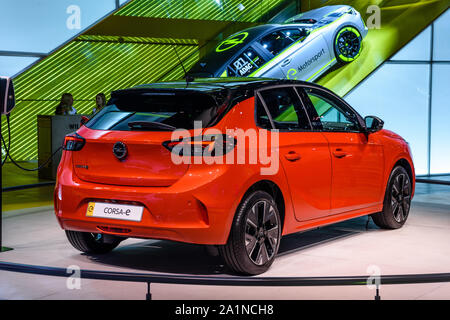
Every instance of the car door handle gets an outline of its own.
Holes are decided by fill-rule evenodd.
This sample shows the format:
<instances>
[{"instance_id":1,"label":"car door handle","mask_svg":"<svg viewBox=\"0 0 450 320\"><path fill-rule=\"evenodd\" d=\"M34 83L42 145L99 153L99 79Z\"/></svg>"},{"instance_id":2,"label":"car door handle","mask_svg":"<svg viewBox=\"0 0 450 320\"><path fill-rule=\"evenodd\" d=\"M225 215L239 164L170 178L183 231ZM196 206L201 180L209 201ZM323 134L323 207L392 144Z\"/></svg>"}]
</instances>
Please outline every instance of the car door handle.
<instances>
[{"instance_id":1,"label":"car door handle","mask_svg":"<svg viewBox=\"0 0 450 320\"><path fill-rule=\"evenodd\" d=\"M281 65L281 67L284 67L288 65L289 63L290 65L291 59L289 58L285 60L284 60Z\"/></svg>"},{"instance_id":2,"label":"car door handle","mask_svg":"<svg viewBox=\"0 0 450 320\"><path fill-rule=\"evenodd\" d=\"M291 151L286 154L285 153L285 158L289 161L296 161L302 158L301 157L298 153L295 152L295 151Z\"/></svg>"},{"instance_id":3,"label":"car door handle","mask_svg":"<svg viewBox=\"0 0 450 320\"><path fill-rule=\"evenodd\" d=\"M348 155L349 155L348 153L343 151L344 150L337 148L339 149L336 149L333 153L333 155L337 158L343 158L347 156Z\"/></svg>"}]
</instances>

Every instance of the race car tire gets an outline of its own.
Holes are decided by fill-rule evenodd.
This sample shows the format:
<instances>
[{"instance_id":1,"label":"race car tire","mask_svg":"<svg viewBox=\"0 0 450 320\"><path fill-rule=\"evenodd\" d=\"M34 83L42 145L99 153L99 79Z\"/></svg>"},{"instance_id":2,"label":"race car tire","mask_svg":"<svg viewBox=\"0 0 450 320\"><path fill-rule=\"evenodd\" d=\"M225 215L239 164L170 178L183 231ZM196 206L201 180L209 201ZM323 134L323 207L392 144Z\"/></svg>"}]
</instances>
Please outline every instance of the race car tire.
<instances>
[{"instance_id":1,"label":"race car tire","mask_svg":"<svg viewBox=\"0 0 450 320\"><path fill-rule=\"evenodd\" d=\"M362 37L359 31L355 27L347 26L339 30L335 36L334 47L336 58L339 62L344 63L352 62L358 58L361 53L362 49Z\"/></svg>"}]
</instances>

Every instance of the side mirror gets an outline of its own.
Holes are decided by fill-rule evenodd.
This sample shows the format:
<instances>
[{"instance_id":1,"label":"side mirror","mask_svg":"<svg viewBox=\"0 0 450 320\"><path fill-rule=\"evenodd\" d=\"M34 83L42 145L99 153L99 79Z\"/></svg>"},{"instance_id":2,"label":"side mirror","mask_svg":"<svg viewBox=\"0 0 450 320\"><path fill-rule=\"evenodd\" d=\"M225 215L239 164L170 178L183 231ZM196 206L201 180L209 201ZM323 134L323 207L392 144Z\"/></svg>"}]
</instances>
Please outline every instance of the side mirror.
<instances>
[{"instance_id":1,"label":"side mirror","mask_svg":"<svg viewBox=\"0 0 450 320\"><path fill-rule=\"evenodd\" d=\"M15 106L15 101L14 88L12 80L8 77L0 77L0 105L1 113L2 115L6 115L10 113Z\"/></svg>"},{"instance_id":2,"label":"side mirror","mask_svg":"<svg viewBox=\"0 0 450 320\"><path fill-rule=\"evenodd\" d=\"M379 131L383 128L384 124L384 121L379 118L375 116L366 116L364 119L367 132L372 133Z\"/></svg>"},{"instance_id":3,"label":"side mirror","mask_svg":"<svg viewBox=\"0 0 450 320\"><path fill-rule=\"evenodd\" d=\"M90 120L88 117L84 116L82 116L80 122L80 127L82 126Z\"/></svg>"}]
</instances>

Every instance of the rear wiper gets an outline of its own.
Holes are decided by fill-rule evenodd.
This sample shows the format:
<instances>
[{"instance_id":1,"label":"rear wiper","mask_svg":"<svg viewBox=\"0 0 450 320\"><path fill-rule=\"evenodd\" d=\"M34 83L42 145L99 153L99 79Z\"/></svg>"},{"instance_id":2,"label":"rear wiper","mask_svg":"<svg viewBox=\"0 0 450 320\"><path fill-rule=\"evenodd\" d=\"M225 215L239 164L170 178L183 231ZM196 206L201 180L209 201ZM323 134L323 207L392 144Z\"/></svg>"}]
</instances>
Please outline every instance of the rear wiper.
<instances>
[{"instance_id":1,"label":"rear wiper","mask_svg":"<svg viewBox=\"0 0 450 320\"><path fill-rule=\"evenodd\" d=\"M176 130L176 127L166 124L158 122L144 121L134 121L128 123L129 128L133 130L137 130L156 129L160 129L169 131L173 131Z\"/></svg>"}]
</instances>

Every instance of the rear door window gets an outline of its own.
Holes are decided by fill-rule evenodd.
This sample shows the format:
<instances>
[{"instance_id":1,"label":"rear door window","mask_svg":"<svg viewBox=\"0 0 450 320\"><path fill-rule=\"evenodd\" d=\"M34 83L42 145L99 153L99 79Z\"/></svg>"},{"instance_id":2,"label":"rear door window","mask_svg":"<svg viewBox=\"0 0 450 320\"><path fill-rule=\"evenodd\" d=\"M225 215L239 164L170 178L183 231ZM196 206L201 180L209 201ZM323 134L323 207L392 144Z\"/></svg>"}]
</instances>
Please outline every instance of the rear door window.
<instances>
[{"instance_id":1,"label":"rear door window","mask_svg":"<svg viewBox=\"0 0 450 320\"><path fill-rule=\"evenodd\" d=\"M261 66L266 62L261 55L259 55L251 46L241 53L237 58L235 58L232 62L227 68L227 75L233 77L244 77L249 75Z\"/></svg>"},{"instance_id":2,"label":"rear door window","mask_svg":"<svg viewBox=\"0 0 450 320\"><path fill-rule=\"evenodd\" d=\"M88 128L100 130L127 131L172 131L176 129L185 129L189 130L194 128L194 121L200 121L203 128L211 125L218 117L222 116L226 108L225 103L225 98L226 94L217 93L214 95L190 91L192 92L153 92L133 93L123 94L118 97L113 97L106 106L89 121L85 124Z\"/></svg>"},{"instance_id":3,"label":"rear door window","mask_svg":"<svg viewBox=\"0 0 450 320\"><path fill-rule=\"evenodd\" d=\"M259 41L262 46L273 55L275 56L295 42L302 39L306 38L306 32L302 29L292 28L294 29L286 29L278 30L269 34L265 36Z\"/></svg>"},{"instance_id":4,"label":"rear door window","mask_svg":"<svg viewBox=\"0 0 450 320\"><path fill-rule=\"evenodd\" d=\"M260 91L260 97L262 97L263 101L259 98L257 100L257 110L256 114L257 118L257 124L261 127L268 129L272 128L270 121L271 119L276 129L287 131L300 131L311 130L310 123L306 112L302 106L298 97L298 96L292 87L279 87L281 88L268 89ZM266 111L267 107L268 114Z\"/></svg>"}]
</instances>

